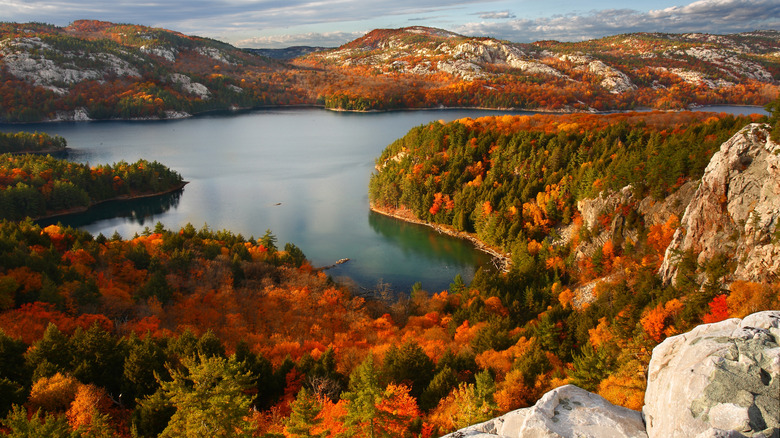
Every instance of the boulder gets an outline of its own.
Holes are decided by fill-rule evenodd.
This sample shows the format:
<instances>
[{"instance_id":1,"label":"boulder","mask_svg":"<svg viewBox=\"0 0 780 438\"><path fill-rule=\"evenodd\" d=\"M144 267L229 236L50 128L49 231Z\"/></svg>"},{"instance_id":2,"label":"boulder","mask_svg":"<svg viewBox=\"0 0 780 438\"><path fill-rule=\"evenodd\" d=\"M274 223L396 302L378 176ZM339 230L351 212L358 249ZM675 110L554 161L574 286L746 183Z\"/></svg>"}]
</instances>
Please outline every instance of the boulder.
<instances>
[{"instance_id":1,"label":"boulder","mask_svg":"<svg viewBox=\"0 0 780 438\"><path fill-rule=\"evenodd\" d=\"M610 403L600 396L573 385L566 385L548 392L532 407L514 411L489 421L469 427L445 436L447 438L487 438L491 437L510 438L530 437L543 438L591 437L595 438L608 437L647 437L640 413Z\"/></svg>"},{"instance_id":2,"label":"boulder","mask_svg":"<svg viewBox=\"0 0 780 438\"><path fill-rule=\"evenodd\" d=\"M654 349L648 371L648 383L643 410L649 438L702 437L780 437L780 321L780 311L758 312L743 319L731 319L712 324L701 325L686 333L668 338Z\"/></svg>"}]
</instances>

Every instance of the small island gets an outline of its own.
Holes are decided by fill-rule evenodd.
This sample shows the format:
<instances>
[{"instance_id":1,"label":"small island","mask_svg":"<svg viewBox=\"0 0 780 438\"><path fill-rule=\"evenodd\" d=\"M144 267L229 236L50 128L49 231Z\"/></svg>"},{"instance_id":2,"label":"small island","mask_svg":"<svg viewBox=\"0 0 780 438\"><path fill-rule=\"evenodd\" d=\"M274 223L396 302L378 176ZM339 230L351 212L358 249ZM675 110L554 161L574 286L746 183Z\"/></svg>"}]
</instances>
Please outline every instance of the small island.
<instances>
[{"instance_id":1,"label":"small island","mask_svg":"<svg viewBox=\"0 0 780 438\"><path fill-rule=\"evenodd\" d=\"M0 219L18 220L28 217L38 219L82 212L99 203L116 200L127 200L161 195L182 189L187 183L180 174L155 161L139 160L135 163L119 162L112 165L101 165L94 167L57 158L35 154L17 155L8 153L0 156Z\"/></svg>"},{"instance_id":2,"label":"small island","mask_svg":"<svg viewBox=\"0 0 780 438\"><path fill-rule=\"evenodd\" d=\"M65 151L67 148L67 142L63 137L55 135L54 136L44 133L32 133L24 132L10 133L0 132L0 153L25 154L51 154Z\"/></svg>"}]
</instances>

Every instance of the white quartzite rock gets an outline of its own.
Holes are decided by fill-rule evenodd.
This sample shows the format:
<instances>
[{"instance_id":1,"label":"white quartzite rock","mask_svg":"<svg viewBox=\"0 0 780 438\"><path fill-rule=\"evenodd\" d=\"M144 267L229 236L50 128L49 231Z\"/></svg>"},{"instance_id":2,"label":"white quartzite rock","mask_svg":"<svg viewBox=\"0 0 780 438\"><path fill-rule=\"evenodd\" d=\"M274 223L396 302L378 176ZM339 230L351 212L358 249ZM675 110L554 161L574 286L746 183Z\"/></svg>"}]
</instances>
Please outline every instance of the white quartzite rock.
<instances>
[{"instance_id":1,"label":"white quartzite rock","mask_svg":"<svg viewBox=\"0 0 780 438\"><path fill-rule=\"evenodd\" d=\"M751 315L742 320L730 319L718 323L701 325L684 334L668 338L654 349L648 372L648 383L643 410L649 438L718 437L776 437L780 435L780 317L780 311L766 311Z\"/></svg>"},{"instance_id":2,"label":"white quartzite rock","mask_svg":"<svg viewBox=\"0 0 780 438\"><path fill-rule=\"evenodd\" d=\"M500 417L447 435L443 438L565 438L571 437L594 438L647 437L640 413L614 405L597 395L573 385L566 385L548 392L532 407L514 411Z\"/></svg>"},{"instance_id":3,"label":"white quartzite rock","mask_svg":"<svg viewBox=\"0 0 780 438\"><path fill-rule=\"evenodd\" d=\"M699 187L687 207L672 241L667 249L660 273L662 280L666 283L674 281L677 271L677 255L682 251L694 250L700 264L721 252L739 261L733 280L760 281L771 280L780 270L780 248L775 237L780 219L780 146L769 139L769 133L764 125L753 124L744 128L722 145L720 151L715 154L706 168Z\"/></svg>"}]
</instances>

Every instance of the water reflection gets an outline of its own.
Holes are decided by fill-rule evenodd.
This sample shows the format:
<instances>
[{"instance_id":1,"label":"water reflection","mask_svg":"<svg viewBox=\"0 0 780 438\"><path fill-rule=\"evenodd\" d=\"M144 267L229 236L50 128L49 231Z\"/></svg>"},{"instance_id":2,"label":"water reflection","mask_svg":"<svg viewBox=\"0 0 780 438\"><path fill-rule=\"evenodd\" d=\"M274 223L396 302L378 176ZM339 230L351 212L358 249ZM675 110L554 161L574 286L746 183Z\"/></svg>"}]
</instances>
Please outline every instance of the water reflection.
<instances>
[{"instance_id":1,"label":"water reflection","mask_svg":"<svg viewBox=\"0 0 780 438\"><path fill-rule=\"evenodd\" d=\"M369 225L386 243L391 244L401 249L404 254L413 254L428 258L441 260L449 265L467 267L465 266L483 265L485 261L491 259L487 254L475 253L473 247L469 242L446 235L426 226L410 223L371 211L370 210L368 218Z\"/></svg>"},{"instance_id":2,"label":"water reflection","mask_svg":"<svg viewBox=\"0 0 780 438\"><path fill-rule=\"evenodd\" d=\"M58 223L73 227L82 227L100 221L115 220L126 221L143 226L153 226L157 221L159 216L168 211L177 207L183 194L184 188L177 191L158 196L138 199L109 201L97 205L82 213L78 213L65 216L39 220L38 224L45 226Z\"/></svg>"}]
</instances>

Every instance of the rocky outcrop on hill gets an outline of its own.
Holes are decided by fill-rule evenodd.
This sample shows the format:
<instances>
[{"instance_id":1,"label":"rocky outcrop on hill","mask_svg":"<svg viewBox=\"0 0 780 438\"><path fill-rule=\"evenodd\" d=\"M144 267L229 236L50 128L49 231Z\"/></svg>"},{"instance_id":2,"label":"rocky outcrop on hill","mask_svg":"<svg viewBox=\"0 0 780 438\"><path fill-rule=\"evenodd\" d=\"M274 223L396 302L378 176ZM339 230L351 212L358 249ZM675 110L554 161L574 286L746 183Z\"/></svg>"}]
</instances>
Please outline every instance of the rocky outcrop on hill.
<instances>
[{"instance_id":1,"label":"rocky outcrop on hill","mask_svg":"<svg viewBox=\"0 0 780 438\"><path fill-rule=\"evenodd\" d=\"M648 372L648 383L643 410L649 438L702 437L767 437L780 435L780 316L780 311L768 311L751 315L742 320L734 319L699 326L687 333L668 338L654 349Z\"/></svg>"},{"instance_id":2,"label":"rocky outcrop on hill","mask_svg":"<svg viewBox=\"0 0 780 438\"><path fill-rule=\"evenodd\" d=\"M59 85L79 83L83 81L101 79L107 74L137 78L141 76L140 72L128 62L112 53L90 53L86 54L73 51L65 51L59 52L53 47L38 37L21 37L0 41L0 56L2 63L10 74L16 77L47 88L59 94L67 92ZM48 57L54 58L55 53L57 62Z\"/></svg>"},{"instance_id":3,"label":"rocky outcrop on hill","mask_svg":"<svg viewBox=\"0 0 780 438\"><path fill-rule=\"evenodd\" d=\"M677 273L677 263L682 252L693 251L699 264L719 254L726 254L739 262L732 280L761 281L774 279L780 271L780 246L777 235L780 218L780 145L770 140L768 132L764 125L752 124L743 129L722 145L720 151L714 155L705 171L698 188L685 210L680 226L666 251L660 274L665 283L673 282Z\"/></svg>"},{"instance_id":4,"label":"rocky outcrop on hill","mask_svg":"<svg viewBox=\"0 0 780 438\"><path fill-rule=\"evenodd\" d=\"M743 319L731 319L717 323L698 326L688 333L668 338L654 349L651 361L643 414L613 405L602 398L572 385L560 387L546 394L532 407L518 410L480 424L474 425L445 436L445 438L598 437L700 438L721 437L780 437L780 314L780 310L755 313Z\"/></svg>"},{"instance_id":5,"label":"rocky outcrop on hill","mask_svg":"<svg viewBox=\"0 0 780 438\"><path fill-rule=\"evenodd\" d=\"M340 65L356 65L369 66L388 74L428 75L439 72L445 72L468 81L479 79L487 80L510 69L514 74L545 76L551 79L563 79L567 81L584 81L618 95L637 90L636 75L631 63L622 62L630 59L648 66L648 71L665 78L675 76L683 81L697 86L702 85L714 89L728 88L745 80L773 83L773 77L766 64L759 61L762 57L748 55L755 53L771 53L776 50L778 33L773 31L725 36L698 34L677 35L671 34L641 34L607 38L596 44L583 43L580 47L552 42L521 44L491 39L468 37L439 29L417 26L398 29L378 29L337 49L313 55L313 59L320 59ZM653 80L651 87L664 88L668 86L667 80Z\"/></svg>"}]
</instances>

